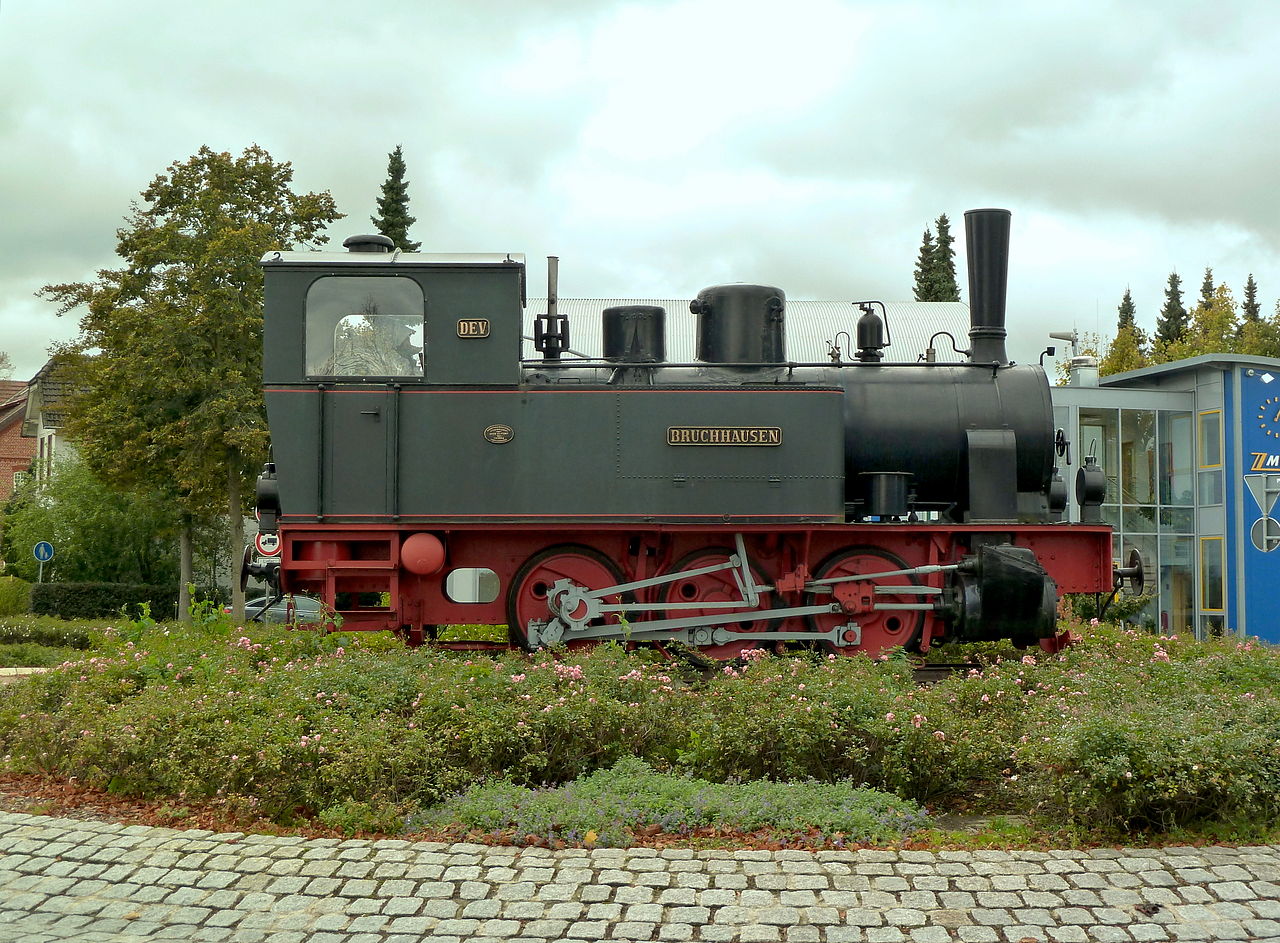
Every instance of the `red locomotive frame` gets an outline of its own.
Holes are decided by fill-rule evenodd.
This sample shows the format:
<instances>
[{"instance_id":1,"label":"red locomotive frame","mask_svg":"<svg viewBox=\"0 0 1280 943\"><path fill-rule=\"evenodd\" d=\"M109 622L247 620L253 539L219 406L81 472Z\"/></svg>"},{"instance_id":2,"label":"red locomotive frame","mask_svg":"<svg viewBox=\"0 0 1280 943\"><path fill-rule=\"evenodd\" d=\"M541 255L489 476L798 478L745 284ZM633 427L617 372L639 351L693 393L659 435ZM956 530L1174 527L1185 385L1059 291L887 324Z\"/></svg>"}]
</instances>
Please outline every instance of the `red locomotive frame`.
<instances>
[{"instance_id":1,"label":"red locomotive frame","mask_svg":"<svg viewBox=\"0 0 1280 943\"><path fill-rule=\"evenodd\" d=\"M675 616L710 618L714 612L757 615L723 627L718 639L702 638L698 647L710 657L728 658L746 649L826 633L818 642L831 651L876 653L901 644L921 651L953 634L947 603L952 575L976 544L995 541L1031 550L1062 593L1105 592L1112 588L1111 531L1106 525L945 524L940 522L855 524L637 524L451 523L426 529L420 524L291 523L282 521L281 589L317 595L337 611L346 630L394 630L415 646L433 637L435 626L447 624L507 624L514 644L530 644L528 633L556 613L548 600L561 580L592 591L669 578L615 595L612 610L579 627L583 641L613 638L658 642L681 639L681 630L645 631L645 622ZM448 598L446 575L462 568L484 568L496 574L500 590L491 602L460 602ZM742 573L761 591L754 606L742 596ZM1055 636L1039 639L1041 646L1056 651L1065 639ZM561 638L537 638L534 643L575 643L572 631ZM828 612L781 615L781 611L827 606ZM390 605L360 605L373 593ZM413 537L411 559L401 551ZM745 551L746 565L734 554L738 547ZM423 559L423 540L434 550Z\"/></svg>"}]
</instances>

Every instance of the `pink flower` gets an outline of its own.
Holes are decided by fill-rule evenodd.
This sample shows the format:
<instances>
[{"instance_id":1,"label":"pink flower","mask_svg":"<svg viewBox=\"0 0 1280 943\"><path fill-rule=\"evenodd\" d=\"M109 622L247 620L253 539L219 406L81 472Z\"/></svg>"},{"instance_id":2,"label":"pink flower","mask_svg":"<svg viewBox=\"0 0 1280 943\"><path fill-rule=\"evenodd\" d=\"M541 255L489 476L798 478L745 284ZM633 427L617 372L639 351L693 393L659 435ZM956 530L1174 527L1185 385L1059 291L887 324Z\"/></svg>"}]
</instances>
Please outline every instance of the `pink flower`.
<instances>
[{"instance_id":1,"label":"pink flower","mask_svg":"<svg viewBox=\"0 0 1280 943\"><path fill-rule=\"evenodd\" d=\"M927 718L924 716L919 714L915 714L912 719L913 727L920 728Z\"/></svg>"},{"instance_id":2,"label":"pink flower","mask_svg":"<svg viewBox=\"0 0 1280 943\"><path fill-rule=\"evenodd\" d=\"M895 712L890 712L885 715L885 720L891 722L895 719Z\"/></svg>"},{"instance_id":3,"label":"pink flower","mask_svg":"<svg viewBox=\"0 0 1280 943\"><path fill-rule=\"evenodd\" d=\"M933 734L934 738L941 741L946 739L946 735L943 731L935 730Z\"/></svg>"}]
</instances>

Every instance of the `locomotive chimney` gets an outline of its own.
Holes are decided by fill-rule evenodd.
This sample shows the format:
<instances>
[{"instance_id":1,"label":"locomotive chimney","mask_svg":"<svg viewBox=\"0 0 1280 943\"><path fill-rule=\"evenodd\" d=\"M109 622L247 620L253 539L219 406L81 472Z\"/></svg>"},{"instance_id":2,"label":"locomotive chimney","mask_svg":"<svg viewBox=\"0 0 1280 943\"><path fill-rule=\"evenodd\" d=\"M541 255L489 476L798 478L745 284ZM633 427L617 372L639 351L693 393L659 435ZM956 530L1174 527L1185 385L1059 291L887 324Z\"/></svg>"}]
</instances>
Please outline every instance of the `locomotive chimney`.
<instances>
[{"instance_id":1,"label":"locomotive chimney","mask_svg":"<svg viewBox=\"0 0 1280 943\"><path fill-rule=\"evenodd\" d=\"M1010 226L1011 212L1004 209L978 209L965 212L971 327L970 362L987 363L1007 363L1005 318Z\"/></svg>"}]
</instances>

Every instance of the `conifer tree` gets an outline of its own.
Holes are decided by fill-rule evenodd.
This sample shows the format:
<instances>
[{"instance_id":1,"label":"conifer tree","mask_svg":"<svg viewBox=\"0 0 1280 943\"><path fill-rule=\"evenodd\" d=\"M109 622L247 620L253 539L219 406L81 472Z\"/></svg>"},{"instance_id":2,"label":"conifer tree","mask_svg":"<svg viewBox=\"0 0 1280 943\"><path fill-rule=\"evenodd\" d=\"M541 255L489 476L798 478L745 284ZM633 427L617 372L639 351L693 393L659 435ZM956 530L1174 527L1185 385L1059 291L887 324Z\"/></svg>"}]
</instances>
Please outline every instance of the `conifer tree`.
<instances>
[{"instance_id":1,"label":"conifer tree","mask_svg":"<svg viewBox=\"0 0 1280 943\"><path fill-rule=\"evenodd\" d=\"M1260 314L1260 306L1257 300L1257 285L1251 272L1247 280L1244 293L1244 300L1242 304L1242 314L1245 322L1255 322L1259 320Z\"/></svg>"},{"instance_id":2,"label":"conifer tree","mask_svg":"<svg viewBox=\"0 0 1280 943\"><path fill-rule=\"evenodd\" d=\"M935 247L931 230L927 226L923 232L922 241L914 273L914 297L917 302L932 300L932 279L933 257Z\"/></svg>"},{"instance_id":3,"label":"conifer tree","mask_svg":"<svg viewBox=\"0 0 1280 943\"><path fill-rule=\"evenodd\" d=\"M1132 328L1136 327L1135 315L1136 309L1132 299L1130 290L1127 286L1122 301L1118 307L1118 330L1122 330L1126 327Z\"/></svg>"},{"instance_id":4,"label":"conifer tree","mask_svg":"<svg viewBox=\"0 0 1280 943\"><path fill-rule=\"evenodd\" d=\"M1200 291L1200 298L1198 303L1198 307L1207 308L1214 304L1215 288L1212 271L1211 267L1206 267L1204 277Z\"/></svg>"},{"instance_id":5,"label":"conifer tree","mask_svg":"<svg viewBox=\"0 0 1280 943\"><path fill-rule=\"evenodd\" d=\"M370 217L379 233L390 238L397 247L406 251L416 252L422 244L408 239L408 229L417 219L408 213L409 198L407 192L408 182L404 180L406 168L403 160L401 145L397 146L388 156L387 180L381 186L382 195L377 201L379 216Z\"/></svg>"},{"instance_id":6,"label":"conifer tree","mask_svg":"<svg viewBox=\"0 0 1280 943\"><path fill-rule=\"evenodd\" d=\"M1183 303L1180 276L1175 272L1170 273L1165 291L1165 302L1157 319L1155 340L1157 344L1166 345L1176 342L1186 331L1188 323L1188 315Z\"/></svg>"},{"instance_id":7,"label":"conifer tree","mask_svg":"<svg viewBox=\"0 0 1280 943\"><path fill-rule=\"evenodd\" d=\"M936 221L937 235L934 251L934 297L929 300L940 301L960 301L960 295L956 277L953 244L954 238L951 234L949 220L945 213L940 215Z\"/></svg>"},{"instance_id":8,"label":"conifer tree","mask_svg":"<svg viewBox=\"0 0 1280 943\"><path fill-rule=\"evenodd\" d=\"M915 300L920 301L960 301L960 296L956 278L953 244L954 238L950 232L948 217L943 213L936 221L938 235L935 241L932 231L927 226L924 232L915 270Z\"/></svg>"}]
</instances>

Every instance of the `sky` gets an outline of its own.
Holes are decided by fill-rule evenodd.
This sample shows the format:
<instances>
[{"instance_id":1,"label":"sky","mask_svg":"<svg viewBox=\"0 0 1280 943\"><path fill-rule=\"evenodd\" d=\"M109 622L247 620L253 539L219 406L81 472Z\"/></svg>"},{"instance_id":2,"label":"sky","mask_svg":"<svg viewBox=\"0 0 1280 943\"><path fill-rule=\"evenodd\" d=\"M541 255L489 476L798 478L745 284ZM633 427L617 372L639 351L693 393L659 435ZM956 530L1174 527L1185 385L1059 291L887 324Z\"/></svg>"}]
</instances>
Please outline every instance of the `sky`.
<instances>
[{"instance_id":1,"label":"sky","mask_svg":"<svg viewBox=\"0 0 1280 943\"><path fill-rule=\"evenodd\" d=\"M427 252L526 252L531 296L544 293L546 255L559 255L562 297L691 297L704 286L739 281L777 285L792 299L909 300L922 231L942 212L952 219L964 298L963 212L992 205L1013 211L1008 322L1013 360L1035 361L1052 331L1114 332L1117 306L1129 287L1143 328L1153 328L1169 272L1180 273L1188 302L1197 296L1206 266L1240 298L1252 272L1265 315L1280 297L1280 62L1280 5L1271 0L1034 3L831 0L637 0L439 0L374 4L321 0L187 4L141 0L0 0L0 350L10 353L16 380L34 375L53 344L75 337L76 317L33 295L44 284L84 280L115 264L116 229L152 178L205 145L237 154L254 142L293 166L296 191L331 191L345 217L330 226L333 246L370 226L391 149L403 146L416 238Z\"/></svg>"}]
</instances>

